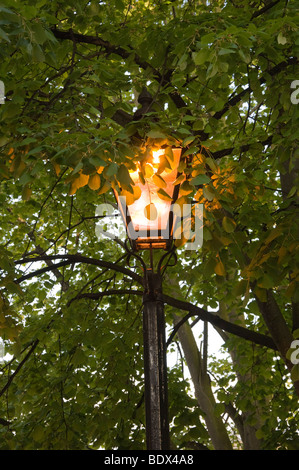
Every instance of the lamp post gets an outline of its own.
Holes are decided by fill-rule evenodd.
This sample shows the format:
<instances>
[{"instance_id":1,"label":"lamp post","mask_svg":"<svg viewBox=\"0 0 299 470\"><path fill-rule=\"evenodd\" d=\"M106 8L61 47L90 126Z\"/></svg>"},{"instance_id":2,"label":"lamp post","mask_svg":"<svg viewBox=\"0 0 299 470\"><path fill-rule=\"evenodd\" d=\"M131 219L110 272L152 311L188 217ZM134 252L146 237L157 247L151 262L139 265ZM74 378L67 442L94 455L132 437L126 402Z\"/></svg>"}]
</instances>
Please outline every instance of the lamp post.
<instances>
[{"instance_id":1,"label":"lamp post","mask_svg":"<svg viewBox=\"0 0 299 470\"><path fill-rule=\"evenodd\" d=\"M114 191L126 228L127 234L131 245L130 254L134 254L142 263L144 270L143 321L144 362L145 394L146 434L147 450L165 450L170 449L168 410L168 395L164 308L162 293L162 282L161 271L162 261L167 254L171 253L174 224L174 216L171 205L178 199L179 185L175 184L177 177L181 154L181 148L170 148L166 149L154 149L148 152L146 158L136 164L136 169L131 171L130 175L133 185L133 192L120 187L120 192ZM155 273L153 262L153 250L162 249L167 251L161 258ZM141 257L136 253L142 250L150 250L150 267L146 266Z\"/></svg>"}]
</instances>

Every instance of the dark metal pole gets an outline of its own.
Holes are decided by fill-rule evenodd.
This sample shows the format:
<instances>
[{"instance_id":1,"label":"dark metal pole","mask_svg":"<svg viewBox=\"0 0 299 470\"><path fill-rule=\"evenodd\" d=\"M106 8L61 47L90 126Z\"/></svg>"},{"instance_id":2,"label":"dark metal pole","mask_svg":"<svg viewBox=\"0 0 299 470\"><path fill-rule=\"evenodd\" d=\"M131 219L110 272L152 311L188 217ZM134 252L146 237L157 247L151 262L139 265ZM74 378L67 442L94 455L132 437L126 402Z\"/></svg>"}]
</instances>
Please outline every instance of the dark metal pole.
<instances>
[{"instance_id":1,"label":"dark metal pole","mask_svg":"<svg viewBox=\"0 0 299 470\"><path fill-rule=\"evenodd\" d=\"M165 330L164 307L162 299L162 282L160 273L154 273L151 269L147 269L144 274L144 286L145 288L143 302L143 327L144 349L145 400L146 420L146 438L148 450L169 450L170 446L169 435L168 406L167 370L166 357Z\"/></svg>"}]
</instances>

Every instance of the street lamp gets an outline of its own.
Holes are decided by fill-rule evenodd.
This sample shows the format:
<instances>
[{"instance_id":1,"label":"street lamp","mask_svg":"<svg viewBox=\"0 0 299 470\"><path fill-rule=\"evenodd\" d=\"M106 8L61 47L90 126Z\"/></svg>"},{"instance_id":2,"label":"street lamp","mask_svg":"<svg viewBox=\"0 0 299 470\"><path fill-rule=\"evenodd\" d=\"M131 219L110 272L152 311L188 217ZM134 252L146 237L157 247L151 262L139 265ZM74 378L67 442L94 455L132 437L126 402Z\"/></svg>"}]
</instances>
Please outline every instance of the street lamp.
<instances>
[{"instance_id":1,"label":"street lamp","mask_svg":"<svg viewBox=\"0 0 299 470\"><path fill-rule=\"evenodd\" d=\"M179 184L175 185L177 178L181 154L181 148L173 148L169 147L166 149L153 149L147 152L147 157L141 161L137 162L136 169L129 172L133 185L132 193L122 187L120 193L114 190L131 245L134 251L151 248L169 249L172 241L174 218L172 208L172 204L177 200L179 189Z\"/></svg>"},{"instance_id":2,"label":"street lamp","mask_svg":"<svg viewBox=\"0 0 299 470\"><path fill-rule=\"evenodd\" d=\"M167 147L165 148L155 148L145 151L145 157L136 163L136 168L129 172L133 184L131 190L120 188L119 193L115 188L114 191L126 229L131 246L130 254L135 255L142 263L144 270L143 321L144 360L146 428L147 450L165 450L170 449L168 410L168 397L164 305L162 295L161 263L167 253L171 253L174 225L174 215L172 209L172 205L179 195L178 173L182 149ZM160 260L156 273L154 271L152 249L162 249L167 251ZM150 250L151 267L147 267L141 257L136 253L141 250Z\"/></svg>"}]
</instances>

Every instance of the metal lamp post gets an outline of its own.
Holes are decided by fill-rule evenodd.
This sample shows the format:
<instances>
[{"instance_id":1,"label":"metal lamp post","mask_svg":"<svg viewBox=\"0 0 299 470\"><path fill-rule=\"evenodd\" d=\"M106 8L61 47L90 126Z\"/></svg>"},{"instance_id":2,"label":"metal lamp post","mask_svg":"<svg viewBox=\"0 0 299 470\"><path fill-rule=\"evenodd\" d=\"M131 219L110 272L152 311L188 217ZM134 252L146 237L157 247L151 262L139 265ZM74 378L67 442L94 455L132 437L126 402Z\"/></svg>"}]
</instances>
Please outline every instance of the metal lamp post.
<instances>
[{"instance_id":1,"label":"metal lamp post","mask_svg":"<svg viewBox=\"0 0 299 470\"><path fill-rule=\"evenodd\" d=\"M165 256L173 254L172 243L174 224L174 215L172 211L172 205L178 197L179 191L179 185L174 184L177 178L182 148L154 149L147 153L147 158L137 163L136 168L129 173L133 183L134 193L129 194L126 189L120 188L119 192L114 189L115 195L125 224L129 242L131 246L128 251L139 259L143 266L144 272L143 321L144 361L145 395L146 429L147 450L166 450L170 448L168 411L168 395L164 308L162 294L162 285L161 268ZM153 263L153 250L162 249L166 251L161 258L155 273ZM146 266L139 254L140 250L150 250L150 267Z\"/></svg>"}]
</instances>

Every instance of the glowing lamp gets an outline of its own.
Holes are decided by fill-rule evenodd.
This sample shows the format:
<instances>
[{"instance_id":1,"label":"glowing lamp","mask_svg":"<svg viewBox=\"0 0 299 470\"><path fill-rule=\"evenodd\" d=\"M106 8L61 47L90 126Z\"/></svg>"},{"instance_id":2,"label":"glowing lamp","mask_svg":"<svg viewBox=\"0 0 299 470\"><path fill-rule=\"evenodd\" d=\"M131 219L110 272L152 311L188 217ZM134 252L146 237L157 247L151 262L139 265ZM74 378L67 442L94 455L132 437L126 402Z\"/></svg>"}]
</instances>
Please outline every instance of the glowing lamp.
<instances>
[{"instance_id":1,"label":"glowing lamp","mask_svg":"<svg viewBox=\"0 0 299 470\"><path fill-rule=\"evenodd\" d=\"M120 193L114 190L122 217L124 221L129 239L134 250L154 248L166 249L170 246L172 239L174 218L172 210L172 205L178 197L179 189L179 184L174 184L178 176L178 170L181 154L181 148L168 149L168 150L163 149L153 150L150 157L145 161L139 162L136 171L129 171L130 177L134 184L132 186L133 192L120 187Z\"/></svg>"}]
</instances>

